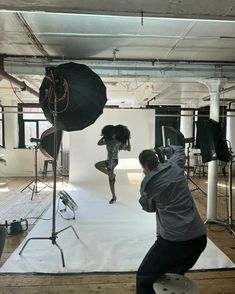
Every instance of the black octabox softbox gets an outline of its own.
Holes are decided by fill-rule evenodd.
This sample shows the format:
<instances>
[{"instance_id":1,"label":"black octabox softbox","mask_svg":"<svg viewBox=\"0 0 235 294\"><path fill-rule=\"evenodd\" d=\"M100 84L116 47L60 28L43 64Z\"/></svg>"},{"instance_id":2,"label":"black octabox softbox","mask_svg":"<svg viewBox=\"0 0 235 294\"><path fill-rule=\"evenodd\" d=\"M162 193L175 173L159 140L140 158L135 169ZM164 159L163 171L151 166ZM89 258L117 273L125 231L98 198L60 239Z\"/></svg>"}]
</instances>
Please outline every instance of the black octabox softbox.
<instances>
[{"instance_id":1,"label":"black octabox softbox","mask_svg":"<svg viewBox=\"0 0 235 294\"><path fill-rule=\"evenodd\" d=\"M55 99L56 97L57 123L57 129L69 131L81 130L94 123L99 116L103 113L103 109L107 101L106 94L106 88L101 79L96 73L91 70L88 66L71 62L72 63L65 63L53 68L46 68L46 77L44 78L40 88L39 102L46 117L53 125L53 114L55 103Z\"/></svg>"}]
</instances>

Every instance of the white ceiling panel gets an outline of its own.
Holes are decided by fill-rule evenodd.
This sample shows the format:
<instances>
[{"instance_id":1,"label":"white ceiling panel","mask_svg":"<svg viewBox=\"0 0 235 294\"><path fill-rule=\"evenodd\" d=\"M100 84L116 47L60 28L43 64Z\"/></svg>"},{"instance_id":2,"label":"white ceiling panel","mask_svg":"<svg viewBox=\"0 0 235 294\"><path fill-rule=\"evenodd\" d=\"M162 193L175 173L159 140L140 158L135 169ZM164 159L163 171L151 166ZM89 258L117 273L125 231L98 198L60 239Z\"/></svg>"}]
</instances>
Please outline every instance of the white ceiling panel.
<instances>
[{"instance_id":1,"label":"white ceiling panel","mask_svg":"<svg viewBox=\"0 0 235 294\"><path fill-rule=\"evenodd\" d=\"M156 40L146 38L144 42L141 38L130 39L126 38L112 38L112 40L109 38L79 38L73 37L68 38L63 36L59 37L55 36L57 37L45 38L42 43L45 49L53 56L64 56L84 58L89 57L112 58L114 48L119 50L116 54L118 58L130 58L135 59L156 58L163 58L166 50L170 50L175 42L172 42L172 40L163 40L163 42L159 42Z\"/></svg>"},{"instance_id":2,"label":"white ceiling panel","mask_svg":"<svg viewBox=\"0 0 235 294\"><path fill-rule=\"evenodd\" d=\"M188 36L213 37L227 36L231 37L235 37L235 22L213 21L197 21L191 30L187 35Z\"/></svg>"},{"instance_id":3,"label":"white ceiling panel","mask_svg":"<svg viewBox=\"0 0 235 294\"><path fill-rule=\"evenodd\" d=\"M9 33L14 32L24 32L24 30L23 28L19 26L19 23L16 17L15 18L15 13L11 12L4 11L0 11L0 30L1 34Z\"/></svg>"},{"instance_id":4,"label":"white ceiling panel","mask_svg":"<svg viewBox=\"0 0 235 294\"><path fill-rule=\"evenodd\" d=\"M36 55L40 56L43 54L39 47L42 46L49 55L71 58L112 58L112 53L114 49L118 49L117 58L150 59L168 59L230 61L235 61L235 56L233 53L235 46L235 39L221 39L220 36L233 36L235 31L235 22L198 21L173 19L145 18L142 26L140 17L88 15L41 13L22 13L23 18L31 31L27 30L24 24L20 22L15 13L1 12L0 25L1 30L0 41L1 47L0 54ZM35 37L40 45L38 46L32 41ZM32 32L33 37L29 37Z\"/></svg>"},{"instance_id":5,"label":"white ceiling panel","mask_svg":"<svg viewBox=\"0 0 235 294\"><path fill-rule=\"evenodd\" d=\"M167 35L172 36L180 36L185 32L192 22L188 20L173 20L150 18L145 18L142 26L141 18L137 17L108 16L90 15L77 15L42 13L22 13L22 14L36 35L37 33L45 34L50 32L76 34L76 33L91 34L112 34L116 35L129 34L151 35L158 36L163 36Z\"/></svg>"}]
</instances>

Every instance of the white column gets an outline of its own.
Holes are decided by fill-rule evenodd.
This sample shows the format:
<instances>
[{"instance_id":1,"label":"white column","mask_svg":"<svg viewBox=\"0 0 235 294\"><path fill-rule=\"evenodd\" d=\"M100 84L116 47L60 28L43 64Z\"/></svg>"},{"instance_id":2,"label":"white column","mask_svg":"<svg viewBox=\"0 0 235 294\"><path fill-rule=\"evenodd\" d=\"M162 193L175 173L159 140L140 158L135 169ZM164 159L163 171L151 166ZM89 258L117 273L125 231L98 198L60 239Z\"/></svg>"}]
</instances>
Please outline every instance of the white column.
<instances>
[{"instance_id":1,"label":"white column","mask_svg":"<svg viewBox=\"0 0 235 294\"><path fill-rule=\"evenodd\" d=\"M217 161L212 161L208 163L208 179L207 200L207 221L212 221L217 219L217 180L218 176L217 171ZM200 81L200 82L207 86L210 96L210 118L218 122L219 120L219 103L220 95L221 79L209 79L207 80Z\"/></svg>"},{"instance_id":2,"label":"white column","mask_svg":"<svg viewBox=\"0 0 235 294\"><path fill-rule=\"evenodd\" d=\"M226 120L226 138L231 144L232 151L235 152L235 117L230 117L228 116ZM233 110L233 112L228 111L227 114L227 115L231 115L235 116L235 112ZM234 110L235 108L235 104L231 104L231 106L230 108ZM233 176L235 173L235 164L233 164Z\"/></svg>"},{"instance_id":3,"label":"white column","mask_svg":"<svg viewBox=\"0 0 235 294\"><path fill-rule=\"evenodd\" d=\"M189 110L183 110L181 111L180 124L180 130L182 134L183 134L185 138L192 138L193 136L193 111ZM190 153L190 148L187 147L192 147L192 144L189 145L187 142L185 145L185 151L187 156L187 160L186 162L188 167L191 166L192 161L192 157ZM190 170L186 171L189 172L189 171Z\"/></svg>"},{"instance_id":4,"label":"white column","mask_svg":"<svg viewBox=\"0 0 235 294\"><path fill-rule=\"evenodd\" d=\"M193 111L189 110L182 110L181 113L181 117L180 130L182 134L183 134L185 138L192 138L193 134Z\"/></svg>"}]
</instances>

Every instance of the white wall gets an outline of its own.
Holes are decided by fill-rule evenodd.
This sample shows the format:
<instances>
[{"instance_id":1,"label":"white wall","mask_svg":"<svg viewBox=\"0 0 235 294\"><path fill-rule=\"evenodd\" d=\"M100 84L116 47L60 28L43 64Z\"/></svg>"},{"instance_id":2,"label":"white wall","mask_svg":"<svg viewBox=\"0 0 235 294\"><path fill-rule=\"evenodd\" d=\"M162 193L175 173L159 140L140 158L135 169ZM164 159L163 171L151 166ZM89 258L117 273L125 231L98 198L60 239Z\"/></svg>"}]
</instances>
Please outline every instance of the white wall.
<instances>
[{"instance_id":1,"label":"white wall","mask_svg":"<svg viewBox=\"0 0 235 294\"><path fill-rule=\"evenodd\" d=\"M70 183L77 183L104 181L104 175L95 169L94 164L99 161L107 159L107 154L105 146L98 146L97 143L100 138L101 130L105 125L111 124L115 125L120 124L127 125L131 132L131 145L132 149L131 152L125 151L121 151L119 155L120 163L117 168L117 172L121 169L128 169L135 170L140 168L139 164L136 164L139 153L144 149L154 148L154 144L155 130L154 131L155 114L154 110L148 109L105 109L103 115L101 115L95 123L84 130L70 133ZM127 167L125 167L125 163L127 163Z\"/></svg>"}]
</instances>

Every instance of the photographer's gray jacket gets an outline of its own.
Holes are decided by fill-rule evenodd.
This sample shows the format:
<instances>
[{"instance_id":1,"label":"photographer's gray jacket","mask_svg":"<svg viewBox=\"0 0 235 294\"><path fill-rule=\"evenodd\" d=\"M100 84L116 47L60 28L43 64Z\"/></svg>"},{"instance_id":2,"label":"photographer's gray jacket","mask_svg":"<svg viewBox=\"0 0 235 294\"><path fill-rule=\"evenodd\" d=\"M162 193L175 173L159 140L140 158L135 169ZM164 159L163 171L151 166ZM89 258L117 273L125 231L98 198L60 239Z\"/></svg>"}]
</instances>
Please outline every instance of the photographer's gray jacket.
<instances>
[{"instance_id":1,"label":"photographer's gray jacket","mask_svg":"<svg viewBox=\"0 0 235 294\"><path fill-rule=\"evenodd\" d=\"M142 182L140 190L141 197L139 201L143 209L148 212L156 212L157 224L157 234L163 238L170 241L184 241L200 237L206 233L205 227L200 217L188 187L187 180L184 172L185 158L185 152L183 146L170 146L173 148L174 152L170 159L164 163L159 163L158 166L147 175Z\"/></svg>"}]
</instances>

